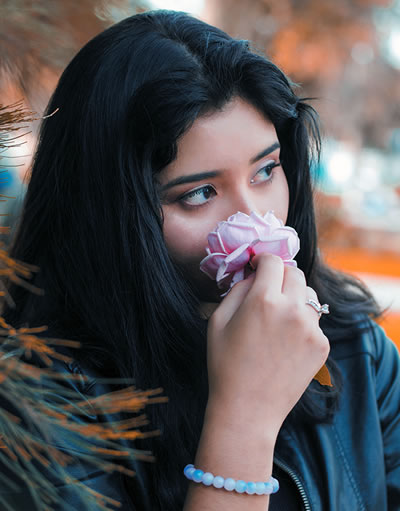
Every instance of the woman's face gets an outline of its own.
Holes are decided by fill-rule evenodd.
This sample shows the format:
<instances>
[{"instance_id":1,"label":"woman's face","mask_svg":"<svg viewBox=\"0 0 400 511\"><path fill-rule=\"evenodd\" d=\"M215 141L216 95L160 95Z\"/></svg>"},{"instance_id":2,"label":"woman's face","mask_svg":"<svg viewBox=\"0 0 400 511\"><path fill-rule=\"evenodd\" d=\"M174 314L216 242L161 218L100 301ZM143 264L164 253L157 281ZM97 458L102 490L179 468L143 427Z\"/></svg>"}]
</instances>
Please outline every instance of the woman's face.
<instances>
[{"instance_id":1,"label":"woman's face","mask_svg":"<svg viewBox=\"0 0 400 511\"><path fill-rule=\"evenodd\" d=\"M248 214L253 210L262 215L271 210L285 223L288 215L289 195L287 181L279 160L280 150L275 128L260 112L241 98L235 98L223 110L198 118L178 142L177 158L159 173L164 219L164 238L171 257L194 285L201 302L219 302L221 291L211 279L199 270L199 263L206 255L207 235L222 221L239 211Z\"/></svg>"}]
</instances>

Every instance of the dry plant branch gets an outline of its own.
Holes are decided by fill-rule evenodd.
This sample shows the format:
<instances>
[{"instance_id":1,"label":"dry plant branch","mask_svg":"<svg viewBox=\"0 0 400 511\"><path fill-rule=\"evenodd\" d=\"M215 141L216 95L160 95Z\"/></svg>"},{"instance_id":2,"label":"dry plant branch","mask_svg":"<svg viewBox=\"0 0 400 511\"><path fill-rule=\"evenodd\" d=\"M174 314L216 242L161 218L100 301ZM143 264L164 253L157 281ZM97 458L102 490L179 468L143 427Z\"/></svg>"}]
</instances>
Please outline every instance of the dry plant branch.
<instances>
[{"instance_id":1,"label":"dry plant branch","mask_svg":"<svg viewBox=\"0 0 400 511\"><path fill-rule=\"evenodd\" d=\"M148 426L148 420L142 411L148 405L166 402L167 398L160 395L163 389L136 390L131 379L97 378L96 383L110 385L124 383L124 388L93 397L84 393L89 379L87 375L58 370L56 366L73 363L73 357L60 352L57 348L79 349L82 345L76 341L42 337L48 326L16 328L9 324L0 315L0 462L6 469L6 473L0 471L0 485L12 491L19 491L21 482L25 485L36 508L41 511L48 511L61 504L67 509L75 510L67 502L63 501L54 482L72 485L82 504L81 509L109 510L120 507L121 503L95 491L78 479L71 477L67 467L73 462L81 461L105 472L116 471L128 476L135 476L134 472L119 461L132 458L148 461L155 461L150 452L137 450L129 443L136 439L157 435L159 431L141 431L142 426ZM12 259L0 241L0 299L13 307L14 302L7 290L5 279L24 287L35 294L44 292L29 282L39 267ZM14 134L35 118L33 112L26 112L21 101L7 107L0 104L0 159L7 149L17 143L23 136ZM73 455L67 454L62 444L66 437L74 444ZM0 507L12 511L12 506L0 495ZM129 414L129 419L114 418L123 412ZM97 420L98 416L110 416L107 421ZM1 196L7 200L12 197Z\"/></svg>"}]
</instances>

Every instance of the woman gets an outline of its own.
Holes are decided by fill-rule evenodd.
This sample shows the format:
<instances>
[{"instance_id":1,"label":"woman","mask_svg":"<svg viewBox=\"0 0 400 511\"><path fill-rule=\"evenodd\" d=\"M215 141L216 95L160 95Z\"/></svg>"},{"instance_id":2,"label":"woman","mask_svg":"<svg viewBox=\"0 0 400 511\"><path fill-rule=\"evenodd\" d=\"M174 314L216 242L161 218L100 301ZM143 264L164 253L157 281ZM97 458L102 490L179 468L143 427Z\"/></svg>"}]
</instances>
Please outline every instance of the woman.
<instances>
[{"instance_id":1,"label":"woman","mask_svg":"<svg viewBox=\"0 0 400 511\"><path fill-rule=\"evenodd\" d=\"M395 347L369 318L380 314L371 294L359 283L326 267L318 255L310 176L310 155L320 147L315 111L294 93L289 81L275 65L252 51L246 41L235 40L218 29L182 13L153 11L128 18L97 36L82 49L65 70L47 109L57 113L43 122L20 226L10 255L41 267L33 283L46 291L41 298L20 288L10 289L17 306L4 312L11 324L49 325L48 335L80 340L84 347L76 353L75 370L107 376L134 377L138 388L162 387L170 402L148 409L152 428L160 428L161 436L136 442L138 447L153 451L157 463L136 465L137 476L122 483L117 476L87 477L85 484L123 501L123 509L220 510L310 509L315 510L400 509L400 361ZM253 258L254 276L239 283L222 299L215 282L198 270L210 230L236 212L265 214L269 210L298 232L301 242L296 268L284 265L279 257L264 254ZM266 481L272 474L279 480L280 490L272 495L250 495L189 482L182 473L187 463L212 474L247 481ZM324 387L312 379L326 360L334 386ZM330 314L321 316L306 302L311 299L330 304Z\"/></svg>"}]
</instances>

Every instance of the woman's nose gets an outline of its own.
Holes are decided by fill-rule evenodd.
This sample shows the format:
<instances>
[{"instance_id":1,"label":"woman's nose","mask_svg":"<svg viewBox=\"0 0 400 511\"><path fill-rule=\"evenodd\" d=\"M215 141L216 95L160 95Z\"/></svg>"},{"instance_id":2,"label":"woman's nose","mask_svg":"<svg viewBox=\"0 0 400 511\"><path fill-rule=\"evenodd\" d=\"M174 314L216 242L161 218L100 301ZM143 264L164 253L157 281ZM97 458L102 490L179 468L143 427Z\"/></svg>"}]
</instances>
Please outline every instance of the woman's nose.
<instances>
[{"instance_id":1,"label":"woman's nose","mask_svg":"<svg viewBox=\"0 0 400 511\"><path fill-rule=\"evenodd\" d=\"M237 193L232 199L231 210L233 215L239 211L248 215L253 211L263 215L263 212L258 210L260 209L252 197L247 194L241 193Z\"/></svg>"}]
</instances>

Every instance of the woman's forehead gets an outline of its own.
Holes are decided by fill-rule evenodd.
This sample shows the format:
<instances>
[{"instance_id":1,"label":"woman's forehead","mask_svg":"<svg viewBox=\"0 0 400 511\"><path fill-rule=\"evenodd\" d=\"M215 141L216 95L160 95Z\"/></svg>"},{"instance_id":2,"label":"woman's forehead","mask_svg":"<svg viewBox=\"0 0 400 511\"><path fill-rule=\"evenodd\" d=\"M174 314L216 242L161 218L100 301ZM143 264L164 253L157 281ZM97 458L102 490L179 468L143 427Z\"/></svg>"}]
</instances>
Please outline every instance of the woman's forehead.
<instances>
[{"instance_id":1,"label":"woman's forehead","mask_svg":"<svg viewBox=\"0 0 400 511\"><path fill-rule=\"evenodd\" d=\"M250 104L240 98L233 100L221 111L216 111L198 118L182 137L177 142L177 158L164 169L168 174L173 174L175 169L183 170L188 173L199 170L199 165L205 169L212 170L217 166L218 168L233 164L239 158L245 162L255 159L257 155L268 147L276 150L277 137L275 129L272 123L266 120L264 116Z\"/></svg>"}]
</instances>

